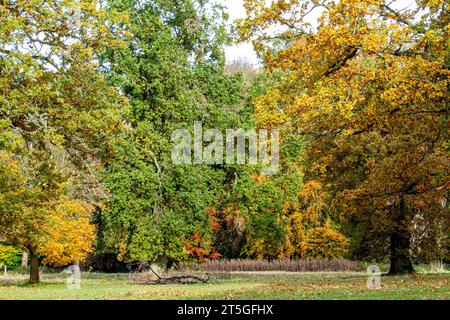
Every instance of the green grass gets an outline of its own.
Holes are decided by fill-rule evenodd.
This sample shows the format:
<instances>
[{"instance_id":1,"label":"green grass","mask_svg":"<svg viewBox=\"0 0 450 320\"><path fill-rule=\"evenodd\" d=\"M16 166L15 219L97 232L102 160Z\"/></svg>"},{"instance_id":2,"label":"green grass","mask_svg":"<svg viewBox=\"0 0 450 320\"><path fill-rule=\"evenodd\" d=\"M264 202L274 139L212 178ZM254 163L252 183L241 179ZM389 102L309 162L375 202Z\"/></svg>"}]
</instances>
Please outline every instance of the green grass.
<instances>
[{"instance_id":1,"label":"green grass","mask_svg":"<svg viewBox=\"0 0 450 320\"><path fill-rule=\"evenodd\" d=\"M66 288L64 274L48 274L42 276L42 284L34 286L26 285L26 275L0 276L0 299L174 299L312 299L450 299L450 274L420 274L412 276L388 277L382 277L382 288L378 290L369 290L366 286L367 277L362 273L291 273L275 272L271 273L234 274L224 277L217 277L206 284L184 285L163 285L141 284L135 283L127 274L83 274L82 288L78 290L70 290Z\"/></svg>"}]
</instances>

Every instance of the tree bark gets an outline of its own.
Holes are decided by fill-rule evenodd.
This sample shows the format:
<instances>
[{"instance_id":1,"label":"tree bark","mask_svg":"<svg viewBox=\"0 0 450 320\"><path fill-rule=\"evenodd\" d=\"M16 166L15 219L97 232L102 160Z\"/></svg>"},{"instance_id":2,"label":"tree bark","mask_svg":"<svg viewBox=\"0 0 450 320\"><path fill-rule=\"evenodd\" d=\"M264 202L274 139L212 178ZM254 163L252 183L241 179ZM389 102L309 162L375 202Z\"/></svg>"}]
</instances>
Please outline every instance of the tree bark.
<instances>
[{"instance_id":1,"label":"tree bark","mask_svg":"<svg viewBox=\"0 0 450 320\"><path fill-rule=\"evenodd\" d=\"M35 249L29 249L30 259L30 273L29 284L37 284L40 282L39 271L39 257L36 252Z\"/></svg>"},{"instance_id":2,"label":"tree bark","mask_svg":"<svg viewBox=\"0 0 450 320\"><path fill-rule=\"evenodd\" d=\"M411 235L407 217L407 207L403 197L395 213L394 226L394 230L390 237L390 266L389 275L410 274L415 272L412 264L410 253Z\"/></svg>"}]
</instances>

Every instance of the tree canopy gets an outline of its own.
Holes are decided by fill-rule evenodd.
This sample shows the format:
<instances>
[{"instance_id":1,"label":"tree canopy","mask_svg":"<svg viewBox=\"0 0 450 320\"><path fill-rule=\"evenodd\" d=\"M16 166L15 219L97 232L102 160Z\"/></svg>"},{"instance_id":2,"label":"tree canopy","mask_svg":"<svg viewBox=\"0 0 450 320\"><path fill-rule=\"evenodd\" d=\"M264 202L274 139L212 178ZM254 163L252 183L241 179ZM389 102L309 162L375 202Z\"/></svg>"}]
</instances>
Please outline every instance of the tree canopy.
<instances>
[{"instance_id":1,"label":"tree canopy","mask_svg":"<svg viewBox=\"0 0 450 320\"><path fill-rule=\"evenodd\" d=\"M39 264L62 266L106 257L129 267L138 264L159 263L171 267L183 261L203 262L217 258L282 259L317 258L390 259L392 274L413 272L413 262L449 259L448 188L449 184L448 123L450 59L449 44L450 3L446 0L419 0L406 8L400 1L370 0L309 0L245 0L246 17L230 27L225 6L211 0L101 0L7 0L0 3L0 256L5 261L17 258L17 250L29 251L31 264L30 284L39 283ZM261 164L179 164L172 162L173 132L182 128L193 134L199 121L206 128L224 132L228 129L280 129L279 169L271 175L261 174ZM226 62L224 48L236 41L252 43L262 62L262 66Z\"/></svg>"},{"instance_id":2,"label":"tree canopy","mask_svg":"<svg viewBox=\"0 0 450 320\"><path fill-rule=\"evenodd\" d=\"M245 2L248 17L239 24L242 40L250 39L264 58L270 71L284 73L278 83L255 101L257 122L261 125L284 127L287 133L300 132L307 144L304 160L308 180L319 182L330 195L330 207L343 219L357 216L356 220L369 221L371 226L390 238L391 252L391 273L412 271L409 251L414 217L448 222L448 209L440 203L447 197L449 177L448 170L449 42L449 1L418 1L413 8L402 8L400 3L393 1L279 1L265 7L264 1L250 1ZM308 22L308 17L315 9L321 12L314 25ZM270 26L282 26L276 34L272 34Z\"/></svg>"}]
</instances>

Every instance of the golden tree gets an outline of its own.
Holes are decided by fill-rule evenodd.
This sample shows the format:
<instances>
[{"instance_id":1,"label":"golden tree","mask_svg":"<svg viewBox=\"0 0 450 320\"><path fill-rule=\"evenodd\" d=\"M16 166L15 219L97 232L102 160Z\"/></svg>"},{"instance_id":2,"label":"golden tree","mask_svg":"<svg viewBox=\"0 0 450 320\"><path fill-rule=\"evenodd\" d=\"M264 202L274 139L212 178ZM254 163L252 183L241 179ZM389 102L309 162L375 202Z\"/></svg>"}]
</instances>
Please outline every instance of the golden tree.
<instances>
[{"instance_id":1,"label":"golden tree","mask_svg":"<svg viewBox=\"0 0 450 320\"><path fill-rule=\"evenodd\" d=\"M89 250L94 235L89 216L93 207L87 203L95 203L102 195L94 196L99 189L96 174L101 168L102 160L107 159L111 151L110 138L120 127L122 110L126 105L115 88L109 86L103 76L98 71L100 54L105 47L111 47L122 44L112 37L106 26L106 14L95 1L79 0L44 0L7 0L0 3L0 237L29 251L31 262L30 284L39 282L39 255L44 253L49 262L63 264L84 257ZM110 26L115 23L111 12ZM67 185L68 178L72 178L72 183Z\"/></svg>"},{"instance_id":2,"label":"golden tree","mask_svg":"<svg viewBox=\"0 0 450 320\"><path fill-rule=\"evenodd\" d=\"M251 40L270 72L282 74L281 80L256 101L256 119L261 125L282 127L285 134L300 132L308 145L305 163L307 178L320 181L331 195L333 207L343 218L357 216L369 219L386 233L390 240L391 274L413 272L410 254L412 219L418 213L429 219L448 216L448 208L440 205L448 193L448 121L450 60L449 41L450 4L448 0L421 0L407 6L403 1L361 0L328 1L324 0L278 0L267 6L265 1L249 0L245 2L248 18L238 22L242 40Z\"/></svg>"}]
</instances>

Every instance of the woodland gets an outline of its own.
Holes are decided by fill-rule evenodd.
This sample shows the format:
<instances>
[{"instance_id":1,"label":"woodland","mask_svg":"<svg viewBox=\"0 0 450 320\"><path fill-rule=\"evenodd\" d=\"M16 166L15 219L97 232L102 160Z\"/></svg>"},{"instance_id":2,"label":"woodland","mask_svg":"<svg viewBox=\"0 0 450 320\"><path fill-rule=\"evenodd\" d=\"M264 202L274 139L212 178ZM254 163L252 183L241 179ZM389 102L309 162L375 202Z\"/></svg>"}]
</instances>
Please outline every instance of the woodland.
<instances>
[{"instance_id":1,"label":"woodland","mask_svg":"<svg viewBox=\"0 0 450 320\"><path fill-rule=\"evenodd\" d=\"M40 267L58 268L78 263L87 271L124 272L151 262L172 270L186 263L199 264L230 259L284 261L323 259L389 263L389 275L414 273L416 263L449 262L449 149L450 4L449 0L417 0L407 7L402 0L280 0L276 1L244 0L246 17L231 23L225 6L217 1L197 0L1 0L0 5L0 264L20 267L22 257L30 273L29 284L40 283ZM272 175L261 174L260 165L195 164L175 165L171 159L173 130L193 128L194 121L201 121L204 127L225 130L229 128L280 130L279 171ZM227 61L223 49L231 44L251 42L261 63L255 66L244 60Z\"/></svg>"}]
</instances>

